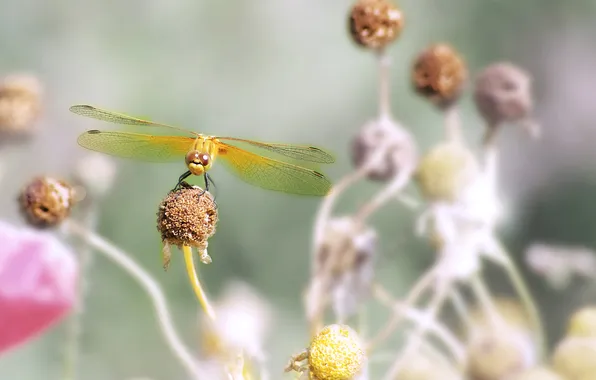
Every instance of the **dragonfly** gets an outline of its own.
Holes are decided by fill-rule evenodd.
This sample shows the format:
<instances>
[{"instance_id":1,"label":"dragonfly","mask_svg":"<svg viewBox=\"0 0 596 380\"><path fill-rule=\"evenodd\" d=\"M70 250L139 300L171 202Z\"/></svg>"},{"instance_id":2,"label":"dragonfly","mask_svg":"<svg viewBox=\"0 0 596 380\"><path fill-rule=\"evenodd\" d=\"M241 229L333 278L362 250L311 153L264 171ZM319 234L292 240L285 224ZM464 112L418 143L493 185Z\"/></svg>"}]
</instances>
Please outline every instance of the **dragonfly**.
<instances>
[{"instance_id":1,"label":"dragonfly","mask_svg":"<svg viewBox=\"0 0 596 380\"><path fill-rule=\"evenodd\" d=\"M160 135L152 133L141 134L132 132L89 130L80 135L77 140L79 145L90 150L118 157L154 163L184 161L187 169L179 178L174 190L178 189L190 175L203 176L205 183L205 191L209 191L209 182L213 182L208 173L216 161L220 161L235 175L247 183L265 189L293 194L316 196L326 196L333 185L324 174L317 170L319 164L330 164L335 162L334 157L323 149L307 145L268 143L233 137L225 137L206 135L175 126L149 121L95 107L91 105L82 104L70 106L70 111L79 115L114 124L144 127L153 128L158 127L170 131L172 135Z\"/></svg>"}]
</instances>

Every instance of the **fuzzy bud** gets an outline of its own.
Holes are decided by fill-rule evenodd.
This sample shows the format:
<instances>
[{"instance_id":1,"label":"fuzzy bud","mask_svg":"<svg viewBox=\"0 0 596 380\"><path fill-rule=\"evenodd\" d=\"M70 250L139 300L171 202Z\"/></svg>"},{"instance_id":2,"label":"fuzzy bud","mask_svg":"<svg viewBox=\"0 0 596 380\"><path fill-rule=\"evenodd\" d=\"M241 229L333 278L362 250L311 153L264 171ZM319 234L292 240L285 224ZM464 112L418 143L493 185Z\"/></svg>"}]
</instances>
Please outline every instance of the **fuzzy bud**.
<instances>
[{"instance_id":1,"label":"fuzzy bud","mask_svg":"<svg viewBox=\"0 0 596 380\"><path fill-rule=\"evenodd\" d=\"M403 13L389 0L357 0L351 10L349 18L349 26L351 35L354 41L359 45L367 48L376 49L384 48L395 40L400 34L403 28L404 20Z\"/></svg>"},{"instance_id":2,"label":"fuzzy bud","mask_svg":"<svg viewBox=\"0 0 596 380\"><path fill-rule=\"evenodd\" d=\"M34 123L40 115L42 106L41 108L42 85L36 77L24 74L15 74L5 77L0 83L0 135L15 136L26 136L30 134Z\"/></svg>"},{"instance_id":3,"label":"fuzzy bud","mask_svg":"<svg viewBox=\"0 0 596 380\"><path fill-rule=\"evenodd\" d=\"M424 97L439 107L444 108L450 106L458 100L462 92L465 83L468 77L468 72L464 61L461 57L450 45L444 44L435 44L422 51L415 60L412 69L412 81L415 92Z\"/></svg>"},{"instance_id":4,"label":"fuzzy bud","mask_svg":"<svg viewBox=\"0 0 596 380\"><path fill-rule=\"evenodd\" d=\"M329 325L322 329L313 339L308 350L308 360L310 375L313 380L350 380L355 376L363 369L366 358L362 342L356 333L350 327L343 325Z\"/></svg>"},{"instance_id":5,"label":"fuzzy bud","mask_svg":"<svg viewBox=\"0 0 596 380\"><path fill-rule=\"evenodd\" d=\"M49 227L57 225L69 216L73 205L75 202L75 192L69 184L63 181L49 177L37 177L24 187L19 197L19 201L22 212L30 224L39 227Z\"/></svg>"},{"instance_id":6,"label":"fuzzy bud","mask_svg":"<svg viewBox=\"0 0 596 380\"><path fill-rule=\"evenodd\" d=\"M367 176L370 180L386 182L390 180L403 170L411 170L416 165L417 159L417 147L414 138L406 129L389 119L384 119L380 120L372 120L365 124L354 138L352 144L352 162L357 169L369 163L373 156L378 153L382 146L386 146L385 151L380 158L367 172Z\"/></svg>"},{"instance_id":7,"label":"fuzzy bud","mask_svg":"<svg viewBox=\"0 0 596 380\"><path fill-rule=\"evenodd\" d=\"M550 369L543 367L536 367L515 374L507 377L503 380L565 380L558 374Z\"/></svg>"},{"instance_id":8,"label":"fuzzy bud","mask_svg":"<svg viewBox=\"0 0 596 380\"><path fill-rule=\"evenodd\" d=\"M438 144L421 158L418 167L414 176L417 184L421 192L425 198L431 201L443 201L452 202L457 200L465 189L476 179L480 171L478 163L471 151L461 144L448 142Z\"/></svg>"},{"instance_id":9,"label":"fuzzy bud","mask_svg":"<svg viewBox=\"0 0 596 380\"><path fill-rule=\"evenodd\" d=\"M467 373L470 378L474 380L500 380L506 377L526 369L534 365L535 357L534 347L525 334L520 334L516 331L512 329L503 328L501 329L484 330L484 332L474 335L469 344L468 350L469 358Z\"/></svg>"},{"instance_id":10,"label":"fuzzy bud","mask_svg":"<svg viewBox=\"0 0 596 380\"><path fill-rule=\"evenodd\" d=\"M568 324L567 329L567 336L571 337L575 337L596 338L596 307L585 307L575 312L571 317Z\"/></svg>"},{"instance_id":11,"label":"fuzzy bud","mask_svg":"<svg viewBox=\"0 0 596 380\"><path fill-rule=\"evenodd\" d=\"M555 349L552 359L553 366L557 373L558 373L566 379L573 380L579 380L596 379L596 360L593 359L596 357L596 339L588 338L568 337L561 341Z\"/></svg>"},{"instance_id":12,"label":"fuzzy bud","mask_svg":"<svg viewBox=\"0 0 596 380\"><path fill-rule=\"evenodd\" d=\"M169 246L172 245L180 247L184 245L197 248L201 254L201 260L205 263L210 262L210 258L205 254L208 244L208 240L215 232L218 219L217 206L211 194L198 187L193 187L186 185L180 189L170 193L160 204L158 213L157 228L164 244L164 268L169 264Z\"/></svg>"},{"instance_id":13,"label":"fuzzy bud","mask_svg":"<svg viewBox=\"0 0 596 380\"><path fill-rule=\"evenodd\" d=\"M500 124L508 122L521 122L534 137L540 133L538 127L531 119L531 114L533 107L532 90L531 85L532 79L528 73L515 65L505 62L499 62L491 65L482 70L475 80L474 99L478 111L485 120L490 129L497 128Z\"/></svg>"}]
</instances>

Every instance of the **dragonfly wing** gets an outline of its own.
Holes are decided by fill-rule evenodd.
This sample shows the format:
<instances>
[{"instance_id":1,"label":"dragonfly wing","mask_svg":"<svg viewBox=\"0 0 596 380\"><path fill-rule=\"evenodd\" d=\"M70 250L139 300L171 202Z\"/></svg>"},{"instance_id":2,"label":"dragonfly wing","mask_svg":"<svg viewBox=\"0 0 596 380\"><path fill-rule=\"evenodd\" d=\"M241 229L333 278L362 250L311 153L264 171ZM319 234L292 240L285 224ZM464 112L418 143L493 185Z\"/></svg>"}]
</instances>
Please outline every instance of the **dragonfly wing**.
<instances>
[{"instance_id":1,"label":"dragonfly wing","mask_svg":"<svg viewBox=\"0 0 596 380\"><path fill-rule=\"evenodd\" d=\"M266 189L296 194L322 196L328 193L332 185L330 181L322 174L316 171L288 163L257 155L251 152L245 151L237 147L220 142L220 151L218 156L226 165L232 171L241 179L250 184Z\"/></svg>"},{"instance_id":2,"label":"dragonfly wing","mask_svg":"<svg viewBox=\"0 0 596 380\"><path fill-rule=\"evenodd\" d=\"M230 137L216 137L220 140L229 145L227 141L231 141L233 145L238 144L245 144L249 146L258 148L284 156L298 161L302 161L327 164L335 162L335 158L327 152L319 148L306 145L296 145L284 144L266 143L249 140Z\"/></svg>"},{"instance_id":3,"label":"dragonfly wing","mask_svg":"<svg viewBox=\"0 0 596 380\"><path fill-rule=\"evenodd\" d=\"M158 127L176 130L183 133L188 136L196 137L198 134L181 128L159 123L153 122L114 112L102 109L89 105L74 105L70 107L70 111L76 114L102 121L124 125L143 126Z\"/></svg>"},{"instance_id":4,"label":"dragonfly wing","mask_svg":"<svg viewBox=\"0 0 596 380\"><path fill-rule=\"evenodd\" d=\"M78 143L84 148L118 157L134 159L151 162L169 162L183 159L195 140L189 137L169 136L156 136L132 133L90 130L79 136Z\"/></svg>"}]
</instances>

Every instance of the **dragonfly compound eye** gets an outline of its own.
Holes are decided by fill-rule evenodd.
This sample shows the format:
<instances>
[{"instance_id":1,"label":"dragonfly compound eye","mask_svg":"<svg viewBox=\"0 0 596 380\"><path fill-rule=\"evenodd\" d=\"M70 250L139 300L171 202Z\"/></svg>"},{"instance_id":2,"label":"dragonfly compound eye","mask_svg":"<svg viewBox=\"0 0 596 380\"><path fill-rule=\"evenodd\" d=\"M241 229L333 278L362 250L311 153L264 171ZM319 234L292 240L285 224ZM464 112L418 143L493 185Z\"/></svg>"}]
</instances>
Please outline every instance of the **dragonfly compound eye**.
<instances>
[{"instance_id":1,"label":"dragonfly compound eye","mask_svg":"<svg viewBox=\"0 0 596 380\"><path fill-rule=\"evenodd\" d=\"M210 155L208 154L200 154L198 158L199 162L204 166L208 166L210 162Z\"/></svg>"},{"instance_id":2,"label":"dragonfly compound eye","mask_svg":"<svg viewBox=\"0 0 596 380\"><path fill-rule=\"evenodd\" d=\"M201 157L200 153L197 151L196 150L188 152L185 158L185 161L187 165L194 164L202 164L200 157Z\"/></svg>"}]
</instances>

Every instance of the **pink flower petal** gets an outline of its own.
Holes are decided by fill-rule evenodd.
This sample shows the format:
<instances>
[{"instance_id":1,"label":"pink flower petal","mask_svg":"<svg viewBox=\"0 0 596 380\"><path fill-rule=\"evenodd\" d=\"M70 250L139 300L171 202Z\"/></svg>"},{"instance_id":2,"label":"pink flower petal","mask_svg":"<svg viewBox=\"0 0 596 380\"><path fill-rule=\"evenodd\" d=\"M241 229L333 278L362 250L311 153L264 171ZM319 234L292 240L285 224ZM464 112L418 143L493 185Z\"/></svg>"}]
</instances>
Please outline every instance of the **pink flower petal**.
<instances>
[{"instance_id":1,"label":"pink flower petal","mask_svg":"<svg viewBox=\"0 0 596 380\"><path fill-rule=\"evenodd\" d=\"M18 228L0 220L0 353L36 337L64 317L73 307L78 270L76 258L73 253L49 232L25 228Z\"/></svg>"}]
</instances>

